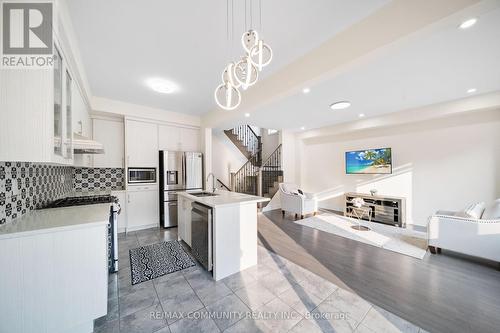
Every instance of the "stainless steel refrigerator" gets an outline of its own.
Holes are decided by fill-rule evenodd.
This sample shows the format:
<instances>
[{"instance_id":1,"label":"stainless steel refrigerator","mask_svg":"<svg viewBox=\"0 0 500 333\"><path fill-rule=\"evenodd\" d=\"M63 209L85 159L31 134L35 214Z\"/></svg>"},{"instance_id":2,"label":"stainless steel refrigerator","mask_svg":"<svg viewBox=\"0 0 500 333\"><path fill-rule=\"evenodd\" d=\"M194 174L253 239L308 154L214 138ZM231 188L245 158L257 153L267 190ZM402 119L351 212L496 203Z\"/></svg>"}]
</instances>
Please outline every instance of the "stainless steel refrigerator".
<instances>
[{"instance_id":1,"label":"stainless steel refrigerator","mask_svg":"<svg viewBox=\"0 0 500 333\"><path fill-rule=\"evenodd\" d=\"M177 193L182 191L195 190L203 190L203 154L199 152L165 151L159 151L160 200L160 223L165 228L177 226Z\"/></svg>"}]
</instances>

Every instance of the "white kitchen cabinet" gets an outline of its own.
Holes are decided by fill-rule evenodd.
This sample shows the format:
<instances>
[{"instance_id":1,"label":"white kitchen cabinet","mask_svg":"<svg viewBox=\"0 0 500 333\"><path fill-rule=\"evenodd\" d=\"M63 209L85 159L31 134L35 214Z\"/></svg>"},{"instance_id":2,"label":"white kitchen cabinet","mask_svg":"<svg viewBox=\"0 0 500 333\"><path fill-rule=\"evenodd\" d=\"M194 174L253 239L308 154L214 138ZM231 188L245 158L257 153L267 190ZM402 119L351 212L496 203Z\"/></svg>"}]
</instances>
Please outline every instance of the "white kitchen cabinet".
<instances>
[{"instance_id":1,"label":"white kitchen cabinet","mask_svg":"<svg viewBox=\"0 0 500 333\"><path fill-rule=\"evenodd\" d=\"M118 231L119 233L124 232L126 231L127 223L127 193L124 191L112 191L112 195L118 198L121 209L120 213L118 216Z\"/></svg>"},{"instance_id":2,"label":"white kitchen cabinet","mask_svg":"<svg viewBox=\"0 0 500 333\"><path fill-rule=\"evenodd\" d=\"M171 150L176 151L181 150L180 141L180 129L179 127L164 125L159 125L158 136L159 150Z\"/></svg>"},{"instance_id":3,"label":"white kitchen cabinet","mask_svg":"<svg viewBox=\"0 0 500 333\"><path fill-rule=\"evenodd\" d=\"M88 226L82 225L55 229L47 229L43 232L33 232L0 239L0 264L2 268L0 279L0 332L30 333L35 332L91 332L93 328L93 320L107 314L107 294L108 280L106 226L107 215L103 215L103 223Z\"/></svg>"},{"instance_id":4,"label":"white kitchen cabinet","mask_svg":"<svg viewBox=\"0 0 500 333\"><path fill-rule=\"evenodd\" d=\"M162 150L187 151L200 151L200 131L196 128L180 127L169 125L159 125L158 134L159 149Z\"/></svg>"},{"instance_id":5,"label":"white kitchen cabinet","mask_svg":"<svg viewBox=\"0 0 500 333\"><path fill-rule=\"evenodd\" d=\"M127 167L153 167L157 168L158 162L158 125L154 123L132 120L127 119L125 133L127 162L126 163Z\"/></svg>"},{"instance_id":6,"label":"white kitchen cabinet","mask_svg":"<svg viewBox=\"0 0 500 333\"><path fill-rule=\"evenodd\" d=\"M181 196L178 196L178 240L182 240L191 246L191 206L193 201Z\"/></svg>"},{"instance_id":7,"label":"white kitchen cabinet","mask_svg":"<svg viewBox=\"0 0 500 333\"><path fill-rule=\"evenodd\" d=\"M77 84L73 81L72 85L72 89L71 96L73 108L73 131L85 137L92 138L92 119L90 118L89 109L90 109L82 95L82 93Z\"/></svg>"},{"instance_id":8,"label":"white kitchen cabinet","mask_svg":"<svg viewBox=\"0 0 500 333\"><path fill-rule=\"evenodd\" d=\"M105 119L95 118L92 120L93 124L93 139L103 144L104 148L104 154L98 154L94 155L94 167L113 168L124 168L124 122L120 119Z\"/></svg>"},{"instance_id":9,"label":"white kitchen cabinet","mask_svg":"<svg viewBox=\"0 0 500 333\"><path fill-rule=\"evenodd\" d=\"M56 41L54 51L54 67L50 69L24 70L3 70L0 76L0 107L2 118L0 125L0 160L7 161L18 161L56 163L69 165L73 164L73 137L75 104L79 100L75 99L76 85L75 74L71 70L67 57L70 52L63 52L60 44Z\"/></svg>"},{"instance_id":10,"label":"white kitchen cabinet","mask_svg":"<svg viewBox=\"0 0 500 333\"><path fill-rule=\"evenodd\" d=\"M51 162L53 154L54 107L53 102L53 70L7 70L2 69L0 75L0 112L1 116L0 127L0 161L18 161Z\"/></svg>"},{"instance_id":11,"label":"white kitchen cabinet","mask_svg":"<svg viewBox=\"0 0 500 333\"><path fill-rule=\"evenodd\" d=\"M53 77L53 117L54 121L53 128L53 156L52 161L58 163L73 164L73 115L72 92L73 80L59 47L55 47L54 52L55 56L54 60Z\"/></svg>"},{"instance_id":12,"label":"white kitchen cabinet","mask_svg":"<svg viewBox=\"0 0 500 333\"><path fill-rule=\"evenodd\" d=\"M187 128L181 128L180 131L180 136L181 146L183 151L200 151L200 131L199 129Z\"/></svg>"},{"instance_id":13,"label":"white kitchen cabinet","mask_svg":"<svg viewBox=\"0 0 500 333\"><path fill-rule=\"evenodd\" d=\"M137 230L159 226L159 197L158 186L129 186L127 193L127 231Z\"/></svg>"},{"instance_id":14,"label":"white kitchen cabinet","mask_svg":"<svg viewBox=\"0 0 500 333\"><path fill-rule=\"evenodd\" d=\"M53 73L54 77L53 82L53 107L54 107L53 111L54 127L53 125L54 149L54 155L57 157L63 158L64 147L63 135L65 123L65 114L63 111L63 64L62 57L59 50L56 48L54 51L54 64Z\"/></svg>"},{"instance_id":15,"label":"white kitchen cabinet","mask_svg":"<svg viewBox=\"0 0 500 333\"><path fill-rule=\"evenodd\" d=\"M72 122L73 132L88 138L92 138L92 122L89 113L89 108L85 101L79 88L77 84L73 81L72 83L71 96L73 113L72 116L73 121ZM93 163L92 154L74 154L74 165L81 167L92 167Z\"/></svg>"}]
</instances>

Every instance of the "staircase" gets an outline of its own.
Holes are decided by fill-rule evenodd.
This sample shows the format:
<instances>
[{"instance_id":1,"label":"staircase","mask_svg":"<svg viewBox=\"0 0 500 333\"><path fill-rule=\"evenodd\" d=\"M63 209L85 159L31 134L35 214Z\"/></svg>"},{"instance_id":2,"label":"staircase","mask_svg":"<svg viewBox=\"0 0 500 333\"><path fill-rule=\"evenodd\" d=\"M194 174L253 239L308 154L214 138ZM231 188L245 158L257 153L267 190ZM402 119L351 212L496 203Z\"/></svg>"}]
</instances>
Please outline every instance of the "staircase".
<instances>
[{"instance_id":1,"label":"staircase","mask_svg":"<svg viewBox=\"0 0 500 333\"><path fill-rule=\"evenodd\" d=\"M223 131L226 135L231 141L248 160L252 159L252 163L256 166L260 166L262 162L262 144L261 137L257 135L249 125L242 125L232 129ZM257 157L253 159L253 157Z\"/></svg>"},{"instance_id":2,"label":"staircase","mask_svg":"<svg viewBox=\"0 0 500 333\"><path fill-rule=\"evenodd\" d=\"M278 190L280 182L283 182L283 172L281 164L281 143L275 150L263 163L262 158L262 142L261 137L257 135L249 125L242 125L223 132L247 159L243 166L235 173L231 173L231 179L230 190L236 192L267 197L272 198Z\"/></svg>"},{"instance_id":3,"label":"staircase","mask_svg":"<svg viewBox=\"0 0 500 333\"><path fill-rule=\"evenodd\" d=\"M267 159L262 165L260 169L261 175L262 188L261 186L262 191L261 195L265 197L272 198L279 189L279 183L283 182L283 172L281 164L281 143L276 149Z\"/></svg>"},{"instance_id":4,"label":"staircase","mask_svg":"<svg viewBox=\"0 0 500 333\"><path fill-rule=\"evenodd\" d=\"M256 154L249 159L247 161L236 173L232 174L232 180L231 182L233 191L253 195L258 195L258 186L259 168L257 160L258 160L260 154Z\"/></svg>"}]
</instances>

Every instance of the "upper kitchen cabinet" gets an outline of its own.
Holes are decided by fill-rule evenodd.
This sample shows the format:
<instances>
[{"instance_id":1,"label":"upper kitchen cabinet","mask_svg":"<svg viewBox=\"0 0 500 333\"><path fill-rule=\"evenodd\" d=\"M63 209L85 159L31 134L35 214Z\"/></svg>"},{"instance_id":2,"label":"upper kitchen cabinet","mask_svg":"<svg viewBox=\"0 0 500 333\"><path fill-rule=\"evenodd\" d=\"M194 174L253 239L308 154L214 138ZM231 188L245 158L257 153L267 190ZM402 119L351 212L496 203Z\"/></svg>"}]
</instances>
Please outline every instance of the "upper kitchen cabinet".
<instances>
[{"instance_id":1,"label":"upper kitchen cabinet","mask_svg":"<svg viewBox=\"0 0 500 333\"><path fill-rule=\"evenodd\" d=\"M72 95L73 75L58 44L54 47L54 64L52 68L46 69L3 69L0 78L0 107L2 120L0 124L0 160L8 161L48 162L52 163L73 164L72 135L73 129L72 120L73 106Z\"/></svg>"},{"instance_id":2,"label":"upper kitchen cabinet","mask_svg":"<svg viewBox=\"0 0 500 333\"><path fill-rule=\"evenodd\" d=\"M54 53L53 84L53 154L51 162L66 164L73 164L73 101L74 99L72 95L74 90L72 76L59 48L55 47Z\"/></svg>"},{"instance_id":3,"label":"upper kitchen cabinet","mask_svg":"<svg viewBox=\"0 0 500 333\"><path fill-rule=\"evenodd\" d=\"M181 150L180 143L180 128L178 127L163 125L159 125L158 134L159 150L170 150L177 151Z\"/></svg>"},{"instance_id":4,"label":"upper kitchen cabinet","mask_svg":"<svg viewBox=\"0 0 500 333\"><path fill-rule=\"evenodd\" d=\"M103 144L104 146L104 154L94 155L94 167L113 168L124 168L124 123L122 119L109 119L95 118L92 119L93 127L93 139Z\"/></svg>"},{"instance_id":5,"label":"upper kitchen cabinet","mask_svg":"<svg viewBox=\"0 0 500 333\"><path fill-rule=\"evenodd\" d=\"M158 135L159 149L162 150L187 151L200 151L200 134L199 129L195 128L184 127L180 127L168 125L159 125Z\"/></svg>"},{"instance_id":6,"label":"upper kitchen cabinet","mask_svg":"<svg viewBox=\"0 0 500 333\"><path fill-rule=\"evenodd\" d=\"M180 134L181 150L184 151L200 151L200 131L199 129L187 128L180 128Z\"/></svg>"},{"instance_id":7,"label":"upper kitchen cabinet","mask_svg":"<svg viewBox=\"0 0 500 333\"><path fill-rule=\"evenodd\" d=\"M92 138L92 121L89 114L89 110L90 108L83 97L81 92L78 86L73 79L71 89L71 98L73 111L72 116L72 121L73 133L88 138ZM92 167L93 164L92 155L86 154L74 154L74 165L84 167Z\"/></svg>"},{"instance_id":8,"label":"upper kitchen cabinet","mask_svg":"<svg viewBox=\"0 0 500 333\"><path fill-rule=\"evenodd\" d=\"M126 153L126 166L135 168L140 167L152 167L156 168L158 164L158 125L150 122L126 119L125 124L125 139L126 145L125 149Z\"/></svg>"},{"instance_id":9,"label":"upper kitchen cabinet","mask_svg":"<svg viewBox=\"0 0 500 333\"><path fill-rule=\"evenodd\" d=\"M84 137L91 138L93 133L93 128L92 120L89 113L90 108L83 97L81 92L77 84L73 81L71 94L73 109L73 120L72 124L74 133L76 133Z\"/></svg>"}]
</instances>

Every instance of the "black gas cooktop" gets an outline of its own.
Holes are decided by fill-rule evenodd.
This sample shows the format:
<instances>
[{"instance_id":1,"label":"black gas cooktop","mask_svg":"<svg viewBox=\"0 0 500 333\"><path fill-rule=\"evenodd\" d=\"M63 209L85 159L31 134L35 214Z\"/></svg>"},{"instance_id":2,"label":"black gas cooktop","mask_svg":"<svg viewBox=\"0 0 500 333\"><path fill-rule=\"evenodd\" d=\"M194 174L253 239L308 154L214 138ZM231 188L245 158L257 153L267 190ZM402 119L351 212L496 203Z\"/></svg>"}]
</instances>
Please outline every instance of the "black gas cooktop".
<instances>
[{"instance_id":1,"label":"black gas cooktop","mask_svg":"<svg viewBox=\"0 0 500 333\"><path fill-rule=\"evenodd\" d=\"M42 209L49 208L54 208L65 207L86 205L108 203L112 203L116 201L116 197L109 195L93 195L89 196L82 196L68 197L60 199L53 201L42 207Z\"/></svg>"}]
</instances>

